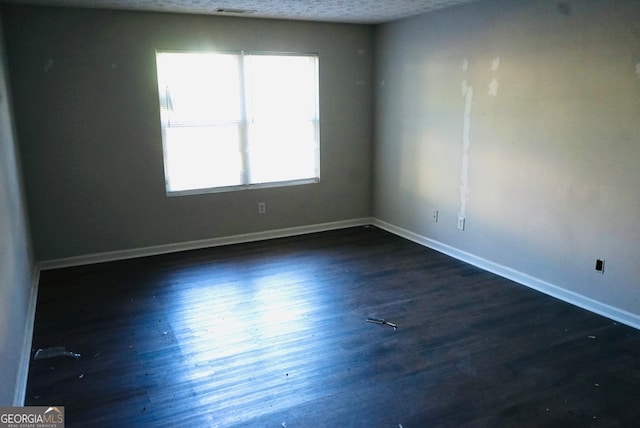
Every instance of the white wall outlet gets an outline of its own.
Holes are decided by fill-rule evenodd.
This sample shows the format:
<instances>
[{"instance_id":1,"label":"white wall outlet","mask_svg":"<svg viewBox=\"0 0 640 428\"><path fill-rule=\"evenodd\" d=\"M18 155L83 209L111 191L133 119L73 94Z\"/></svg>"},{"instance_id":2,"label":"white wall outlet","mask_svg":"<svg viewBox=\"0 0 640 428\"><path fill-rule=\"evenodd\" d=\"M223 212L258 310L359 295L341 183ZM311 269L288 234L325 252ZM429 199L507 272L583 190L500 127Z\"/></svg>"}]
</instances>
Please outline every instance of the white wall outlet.
<instances>
[{"instance_id":1,"label":"white wall outlet","mask_svg":"<svg viewBox=\"0 0 640 428\"><path fill-rule=\"evenodd\" d=\"M264 202L259 202L258 205L258 212L259 214L263 214L266 213L266 203Z\"/></svg>"},{"instance_id":2,"label":"white wall outlet","mask_svg":"<svg viewBox=\"0 0 640 428\"><path fill-rule=\"evenodd\" d=\"M434 210L432 213L432 222L437 223L438 221L438 210Z\"/></svg>"},{"instance_id":3,"label":"white wall outlet","mask_svg":"<svg viewBox=\"0 0 640 428\"><path fill-rule=\"evenodd\" d=\"M464 231L465 227L465 217L463 216L458 216L457 225L457 229Z\"/></svg>"}]
</instances>

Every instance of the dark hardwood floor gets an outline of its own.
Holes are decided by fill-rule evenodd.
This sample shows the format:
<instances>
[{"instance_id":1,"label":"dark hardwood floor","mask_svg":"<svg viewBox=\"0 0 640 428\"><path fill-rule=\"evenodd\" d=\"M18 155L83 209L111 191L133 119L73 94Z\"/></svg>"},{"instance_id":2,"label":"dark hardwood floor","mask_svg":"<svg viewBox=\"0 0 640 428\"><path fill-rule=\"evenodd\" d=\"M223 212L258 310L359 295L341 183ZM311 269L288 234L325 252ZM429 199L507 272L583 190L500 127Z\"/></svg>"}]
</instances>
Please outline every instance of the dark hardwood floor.
<instances>
[{"instance_id":1,"label":"dark hardwood floor","mask_svg":"<svg viewBox=\"0 0 640 428\"><path fill-rule=\"evenodd\" d=\"M557 300L370 226L317 234L41 272L33 345L34 349L61 346L81 354L80 359L60 358L31 361L26 405L65 405L68 427L182 426L259 427L434 427L485 426L539 427L640 426L640 332ZM397 324L398 328L366 322L369 316Z\"/></svg>"}]
</instances>

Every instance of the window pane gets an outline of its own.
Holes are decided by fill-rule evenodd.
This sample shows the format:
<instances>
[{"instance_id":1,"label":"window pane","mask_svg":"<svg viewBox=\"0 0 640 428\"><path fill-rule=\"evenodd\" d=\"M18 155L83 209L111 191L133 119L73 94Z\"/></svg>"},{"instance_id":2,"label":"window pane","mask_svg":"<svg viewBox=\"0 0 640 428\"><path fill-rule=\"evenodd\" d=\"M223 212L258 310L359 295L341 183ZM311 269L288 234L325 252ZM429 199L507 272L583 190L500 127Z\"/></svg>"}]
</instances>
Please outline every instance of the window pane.
<instances>
[{"instance_id":1,"label":"window pane","mask_svg":"<svg viewBox=\"0 0 640 428\"><path fill-rule=\"evenodd\" d=\"M163 110L162 114L164 126L197 126L239 122L241 118L241 107L242 97L240 77L240 64L238 55L218 54L162 53L158 55L158 73L160 97Z\"/></svg>"},{"instance_id":2,"label":"window pane","mask_svg":"<svg viewBox=\"0 0 640 428\"><path fill-rule=\"evenodd\" d=\"M177 191L238 185L242 183L243 170L241 153L239 149L240 135L238 126L226 126L222 127L197 127L167 128L165 136L165 169L168 191Z\"/></svg>"},{"instance_id":3,"label":"window pane","mask_svg":"<svg viewBox=\"0 0 640 428\"><path fill-rule=\"evenodd\" d=\"M250 183L262 183L313 178L318 177L318 105L317 56L269 55L252 55L246 57L245 70L247 78L247 114L249 122L248 135Z\"/></svg>"},{"instance_id":4,"label":"window pane","mask_svg":"<svg viewBox=\"0 0 640 428\"><path fill-rule=\"evenodd\" d=\"M318 86L317 77L317 57L296 56L251 55L246 58L245 72L249 81L247 85L248 99L248 117L250 121L279 120L286 119L295 121L300 120L314 120L318 118L317 95Z\"/></svg>"},{"instance_id":5,"label":"window pane","mask_svg":"<svg viewBox=\"0 0 640 428\"><path fill-rule=\"evenodd\" d=\"M254 184L302 179L315 178L319 177L317 166L318 153L317 148L317 123L308 121L304 122L265 123L253 124L249 127L249 160L250 182Z\"/></svg>"}]
</instances>

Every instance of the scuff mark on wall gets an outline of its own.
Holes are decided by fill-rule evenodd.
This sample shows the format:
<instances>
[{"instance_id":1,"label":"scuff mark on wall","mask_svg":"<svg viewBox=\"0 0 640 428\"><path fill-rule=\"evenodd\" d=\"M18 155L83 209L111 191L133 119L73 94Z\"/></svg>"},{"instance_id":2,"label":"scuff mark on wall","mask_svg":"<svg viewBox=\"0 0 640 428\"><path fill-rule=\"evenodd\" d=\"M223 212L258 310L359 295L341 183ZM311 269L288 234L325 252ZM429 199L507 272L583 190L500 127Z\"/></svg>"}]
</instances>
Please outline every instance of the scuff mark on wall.
<instances>
[{"instance_id":1,"label":"scuff mark on wall","mask_svg":"<svg viewBox=\"0 0 640 428\"><path fill-rule=\"evenodd\" d=\"M464 59L462 65L462 69L465 71L467 71L469 66L469 63L467 59Z\"/></svg>"},{"instance_id":2,"label":"scuff mark on wall","mask_svg":"<svg viewBox=\"0 0 640 428\"><path fill-rule=\"evenodd\" d=\"M468 172L469 162L469 150L471 143L470 134L472 102L473 100L473 87L464 80L461 85L462 93L465 100L463 122L462 145L462 156L460 178L460 209L458 215L461 217L466 217L466 208L468 200L469 190L468 182L469 182Z\"/></svg>"},{"instance_id":3,"label":"scuff mark on wall","mask_svg":"<svg viewBox=\"0 0 640 428\"><path fill-rule=\"evenodd\" d=\"M570 16L571 14L571 5L565 2L558 2L556 7L557 7L558 12L565 16Z\"/></svg>"}]
</instances>

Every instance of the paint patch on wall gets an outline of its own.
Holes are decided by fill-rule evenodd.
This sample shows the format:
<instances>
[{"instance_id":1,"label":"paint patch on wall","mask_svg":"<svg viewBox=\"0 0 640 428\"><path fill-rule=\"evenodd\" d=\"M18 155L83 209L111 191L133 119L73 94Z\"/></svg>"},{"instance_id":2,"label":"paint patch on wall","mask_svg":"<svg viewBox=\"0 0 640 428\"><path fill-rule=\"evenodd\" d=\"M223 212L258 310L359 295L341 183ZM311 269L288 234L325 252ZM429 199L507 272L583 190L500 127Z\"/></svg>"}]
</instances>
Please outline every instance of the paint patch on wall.
<instances>
[{"instance_id":1,"label":"paint patch on wall","mask_svg":"<svg viewBox=\"0 0 640 428\"><path fill-rule=\"evenodd\" d=\"M490 82L489 86L489 90L488 94L491 96L497 96L499 84L496 78L495 78Z\"/></svg>"},{"instance_id":2,"label":"paint patch on wall","mask_svg":"<svg viewBox=\"0 0 640 428\"><path fill-rule=\"evenodd\" d=\"M638 63L635 68L635 72L638 76L640 79L640 63Z\"/></svg>"},{"instance_id":3,"label":"paint patch on wall","mask_svg":"<svg viewBox=\"0 0 640 428\"><path fill-rule=\"evenodd\" d=\"M469 67L469 63L467 59L464 59L462 65L462 69L465 71L467 71Z\"/></svg>"},{"instance_id":4,"label":"paint patch on wall","mask_svg":"<svg viewBox=\"0 0 640 428\"><path fill-rule=\"evenodd\" d=\"M466 95L468 90L470 87L465 79L461 83L461 90L462 96L464 96Z\"/></svg>"},{"instance_id":5,"label":"paint patch on wall","mask_svg":"<svg viewBox=\"0 0 640 428\"><path fill-rule=\"evenodd\" d=\"M497 96L499 84L497 78L494 77L491 82L490 81L488 95L493 96L493 97ZM491 67L491 71L495 72L499 69L501 62L501 61L500 57L497 57L492 60Z\"/></svg>"},{"instance_id":6,"label":"paint patch on wall","mask_svg":"<svg viewBox=\"0 0 640 428\"><path fill-rule=\"evenodd\" d=\"M469 159L469 150L471 143L470 135L471 119L471 114L473 98L473 88L465 79L462 83L462 93L465 100L463 122L462 145L462 156L460 178L460 204L459 217L466 217L466 208L468 200L469 190L469 179L468 175Z\"/></svg>"},{"instance_id":7,"label":"paint patch on wall","mask_svg":"<svg viewBox=\"0 0 640 428\"><path fill-rule=\"evenodd\" d=\"M497 71L500 66L501 61L500 57L497 57L492 60L491 70L493 71Z\"/></svg>"}]
</instances>

